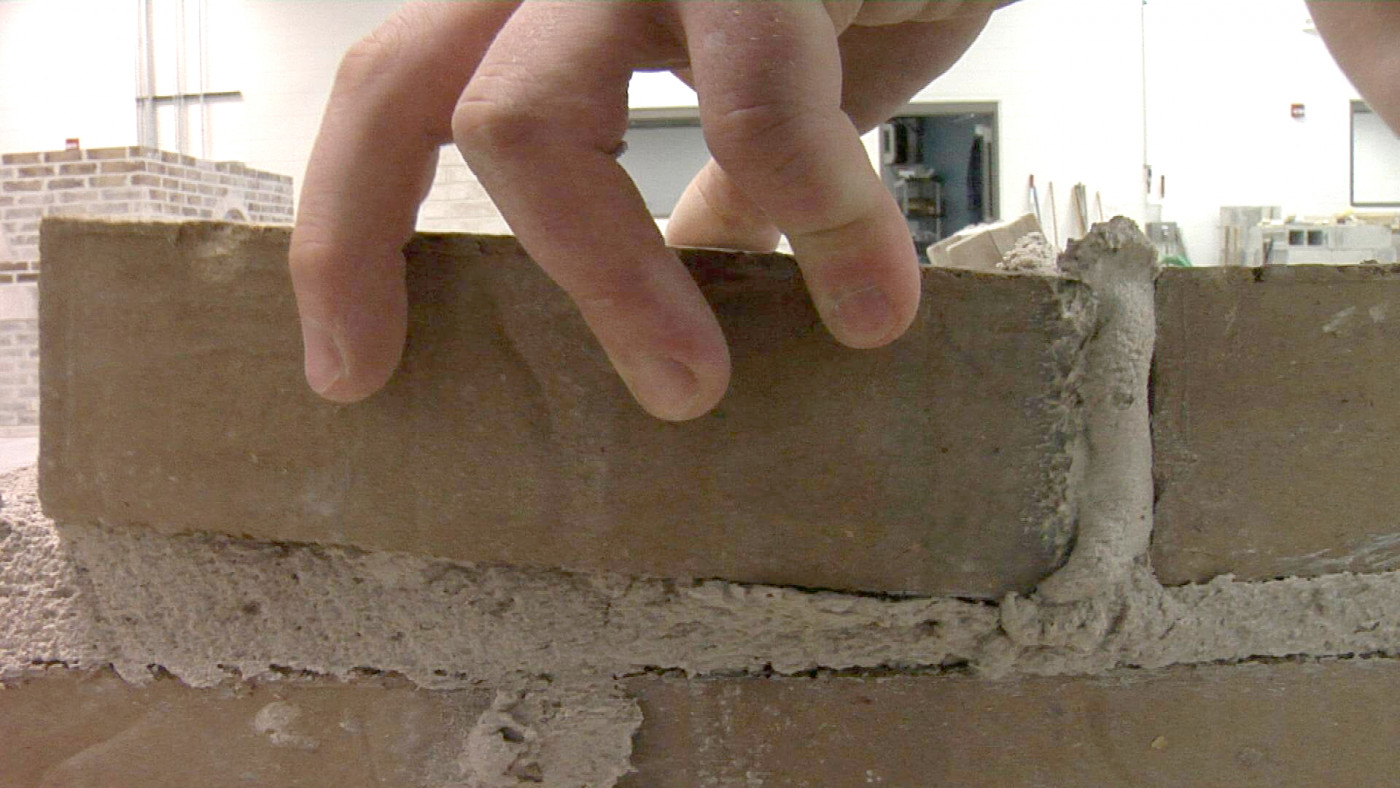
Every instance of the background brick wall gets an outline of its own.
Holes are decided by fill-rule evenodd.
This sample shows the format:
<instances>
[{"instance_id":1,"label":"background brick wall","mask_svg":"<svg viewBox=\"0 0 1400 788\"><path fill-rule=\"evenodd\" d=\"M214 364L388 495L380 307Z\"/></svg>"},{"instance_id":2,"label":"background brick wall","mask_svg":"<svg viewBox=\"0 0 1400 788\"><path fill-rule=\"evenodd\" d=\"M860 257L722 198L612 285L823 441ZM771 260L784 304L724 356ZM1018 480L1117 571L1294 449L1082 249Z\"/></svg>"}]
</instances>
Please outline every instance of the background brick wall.
<instances>
[{"instance_id":1,"label":"background brick wall","mask_svg":"<svg viewBox=\"0 0 1400 788\"><path fill-rule=\"evenodd\" d=\"M37 381L39 348L33 291L39 277L39 224L45 216L77 215L104 217L221 220L262 224L289 224L293 217L293 186L291 177L252 169L238 162L215 162L148 148L120 147L6 154L0 157L0 429L37 427L39 402Z\"/></svg>"},{"instance_id":2,"label":"background brick wall","mask_svg":"<svg viewBox=\"0 0 1400 788\"><path fill-rule=\"evenodd\" d=\"M43 216L68 215L208 219L281 225L293 221L291 177L251 169L238 162L215 162L148 148L128 147L4 154L0 159L0 230L5 240L0 246L1 262L33 262L38 260L38 227Z\"/></svg>"},{"instance_id":3,"label":"background brick wall","mask_svg":"<svg viewBox=\"0 0 1400 788\"><path fill-rule=\"evenodd\" d=\"M38 319L0 319L0 427L37 427L39 402L38 381L39 368Z\"/></svg>"},{"instance_id":4,"label":"background brick wall","mask_svg":"<svg viewBox=\"0 0 1400 788\"><path fill-rule=\"evenodd\" d=\"M511 234L508 226L483 187L468 167L455 146L448 145L441 148L437 170L432 188L419 210L417 229L424 232L467 232L489 234Z\"/></svg>"}]
</instances>

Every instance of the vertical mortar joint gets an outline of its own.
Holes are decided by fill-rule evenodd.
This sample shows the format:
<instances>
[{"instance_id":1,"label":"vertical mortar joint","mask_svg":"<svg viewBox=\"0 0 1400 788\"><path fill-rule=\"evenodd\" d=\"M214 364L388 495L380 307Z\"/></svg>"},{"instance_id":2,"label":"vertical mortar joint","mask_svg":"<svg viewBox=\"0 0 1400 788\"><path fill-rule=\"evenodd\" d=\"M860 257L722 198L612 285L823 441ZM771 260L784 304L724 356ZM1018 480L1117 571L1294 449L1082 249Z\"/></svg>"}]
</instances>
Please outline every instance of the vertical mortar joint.
<instances>
[{"instance_id":1,"label":"vertical mortar joint","mask_svg":"<svg viewBox=\"0 0 1400 788\"><path fill-rule=\"evenodd\" d=\"M1053 605L1080 602L1111 594L1126 581L1133 562L1147 552L1152 526L1152 454L1148 401L1148 381L1155 336L1155 279L1158 269L1155 250L1130 219L1120 217L1096 225L1082 240L1071 242L1059 264L1066 276L1085 282L1099 299L1095 326L1085 350L1085 369L1080 388L1083 396L1083 470L1073 475L1077 489L1070 491L1077 508L1076 543L1066 564L1037 587L1037 597Z\"/></svg>"}]
</instances>

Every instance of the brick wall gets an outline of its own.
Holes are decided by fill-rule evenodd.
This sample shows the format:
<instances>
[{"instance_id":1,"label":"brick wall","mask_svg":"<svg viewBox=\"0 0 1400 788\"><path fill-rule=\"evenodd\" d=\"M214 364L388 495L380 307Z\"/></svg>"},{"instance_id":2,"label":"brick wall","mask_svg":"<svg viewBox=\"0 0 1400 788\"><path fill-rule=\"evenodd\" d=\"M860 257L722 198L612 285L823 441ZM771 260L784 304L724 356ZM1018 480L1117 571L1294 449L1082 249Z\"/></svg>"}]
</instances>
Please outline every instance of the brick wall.
<instances>
[{"instance_id":1,"label":"brick wall","mask_svg":"<svg viewBox=\"0 0 1400 788\"><path fill-rule=\"evenodd\" d=\"M292 222L292 178L253 169L236 162L215 162L148 148L126 147L4 154L0 164L0 262L23 263L27 266L3 271L0 281L32 281L38 265L38 224L44 216L67 215L208 219L265 224L282 224Z\"/></svg>"},{"instance_id":2,"label":"brick wall","mask_svg":"<svg viewBox=\"0 0 1400 788\"><path fill-rule=\"evenodd\" d=\"M483 187L468 167L456 147L450 145L442 147L433 186L419 211L417 229L426 232L468 232L490 234L510 234L509 228Z\"/></svg>"},{"instance_id":3,"label":"brick wall","mask_svg":"<svg viewBox=\"0 0 1400 788\"><path fill-rule=\"evenodd\" d=\"M0 428L13 427L37 427L39 395L38 389L39 359L37 319L0 319Z\"/></svg>"}]
</instances>

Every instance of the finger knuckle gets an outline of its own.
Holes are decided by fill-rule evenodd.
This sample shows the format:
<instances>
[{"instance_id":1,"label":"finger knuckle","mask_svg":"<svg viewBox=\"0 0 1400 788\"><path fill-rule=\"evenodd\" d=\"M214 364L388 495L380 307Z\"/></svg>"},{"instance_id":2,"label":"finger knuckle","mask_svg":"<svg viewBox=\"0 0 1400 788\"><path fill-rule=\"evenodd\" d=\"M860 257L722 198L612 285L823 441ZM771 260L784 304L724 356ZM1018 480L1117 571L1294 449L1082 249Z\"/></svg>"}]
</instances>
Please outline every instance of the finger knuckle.
<instances>
[{"instance_id":1,"label":"finger knuckle","mask_svg":"<svg viewBox=\"0 0 1400 788\"><path fill-rule=\"evenodd\" d=\"M548 131L549 125L514 102L509 102L489 96L466 94L454 110L452 121L453 137L464 152L495 152L534 148Z\"/></svg>"},{"instance_id":2,"label":"finger knuckle","mask_svg":"<svg viewBox=\"0 0 1400 788\"><path fill-rule=\"evenodd\" d=\"M341 90L359 91L371 87L400 69L416 67L414 59L420 60L423 52L419 44L425 33L438 24L436 12L430 5L410 4L404 6L367 35L350 46L342 57L335 80L336 87Z\"/></svg>"},{"instance_id":3,"label":"finger knuckle","mask_svg":"<svg viewBox=\"0 0 1400 788\"><path fill-rule=\"evenodd\" d=\"M343 92L361 92L383 76L399 58L400 46L397 36L386 35L377 31L353 44L342 57L335 79L336 90Z\"/></svg>"},{"instance_id":4,"label":"finger knuckle","mask_svg":"<svg viewBox=\"0 0 1400 788\"><path fill-rule=\"evenodd\" d=\"M773 149L792 133L803 116L803 108L795 103L779 102L748 103L744 102L728 102L712 109L704 121L706 140L713 154L723 163L726 159L738 161L755 151Z\"/></svg>"},{"instance_id":5,"label":"finger knuckle","mask_svg":"<svg viewBox=\"0 0 1400 788\"><path fill-rule=\"evenodd\" d=\"M288 264L294 278L307 281L318 281L324 278L336 259L337 249L335 244L322 233L303 227L299 227L293 232L288 251Z\"/></svg>"}]
</instances>

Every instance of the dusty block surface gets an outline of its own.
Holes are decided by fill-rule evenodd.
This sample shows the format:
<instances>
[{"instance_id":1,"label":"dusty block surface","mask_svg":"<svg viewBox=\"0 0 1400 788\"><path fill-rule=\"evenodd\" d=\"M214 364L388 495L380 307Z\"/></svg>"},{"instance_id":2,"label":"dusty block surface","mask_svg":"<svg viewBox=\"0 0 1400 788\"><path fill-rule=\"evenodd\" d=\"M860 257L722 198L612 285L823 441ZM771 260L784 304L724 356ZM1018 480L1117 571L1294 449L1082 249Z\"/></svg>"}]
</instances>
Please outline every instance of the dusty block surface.
<instances>
[{"instance_id":1,"label":"dusty block surface","mask_svg":"<svg viewBox=\"0 0 1400 788\"><path fill-rule=\"evenodd\" d=\"M977 788L1045 785L1090 788L1157 786L1253 786L1390 785L1400 761L1392 745L1400 730L1390 700L1400 688L1400 666L1392 660L1341 661L1189 667L1098 676L989 681L955 676L676 679L645 676L625 681L645 715L632 740L631 770L617 785L656 788L706 786L966 786ZM497 713L489 690L423 691L391 678L362 678L347 683L309 678L198 691L168 678L137 688L105 672L90 673L51 668L0 690L0 784L30 788L158 788L258 786L441 788L447 786L580 785L551 771L550 749L569 746L531 726L520 712ZM482 767L510 765L484 780ZM487 745L497 738L525 755Z\"/></svg>"},{"instance_id":2,"label":"dusty block surface","mask_svg":"<svg viewBox=\"0 0 1400 788\"><path fill-rule=\"evenodd\" d=\"M633 680L646 720L635 742L634 773L619 784L626 786L866 786L1046 786L1089 788L1159 786L1254 786L1389 785L1400 762L1392 744L1400 729L1392 709L1394 693L1400 690L1400 667L1392 661L1200 667L1089 678L1052 678L991 682L967 678L916 677L791 679Z\"/></svg>"},{"instance_id":3,"label":"dusty block surface","mask_svg":"<svg viewBox=\"0 0 1400 788\"><path fill-rule=\"evenodd\" d=\"M316 399L302 381L300 340L286 265L287 231L220 225L134 225L49 221L44 229L41 497L50 517L415 552L462 560L888 592L992 597L1031 587L1057 564L1070 533L1064 508L1066 373L1082 345L1085 320L1064 317L1061 303L1080 286L1044 278L927 271L922 312L910 335L885 350L858 352L839 347L821 327L790 258L697 252L684 257L715 307L734 351L732 388L714 414L680 426L654 421L633 404L570 304L509 238L422 236L409 246L410 329L405 359L387 389L364 403L339 407Z\"/></svg>"},{"instance_id":4,"label":"dusty block surface","mask_svg":"<svg viewBox=\"0 0 1400 788\"><path fill-rule=\"evenodd\" d=\"M1227 572L1246 580L1400 568L1400 541L1394 514L1400 503L1400 457L1394 438L1400 431L1400 355L1400 268L1389 266L1282 266L1263 269L1167 269L1157 283L1158 338L1155 359L1153 419L1158 497L1151 559L1165 584L1200 582Z\"/></svg>"},{"instance_id":5,"label":"dusty block surface","mask_svg":"<svg viewBox=\"0 0 1400 788\"><path fill-rule=\"evenodd\" d=\"M457 783L462 776L457 760L480 713L491 705L490 691L422 692L403 682L373 680L347 685L326 681L242 685L237 689L195 690L168 678L137 688L106 672L88 673L54 668L0 690L0 784L14 788L188 788L334 786L347 788L441 786Z\"/></svg>"}]
</instances>

